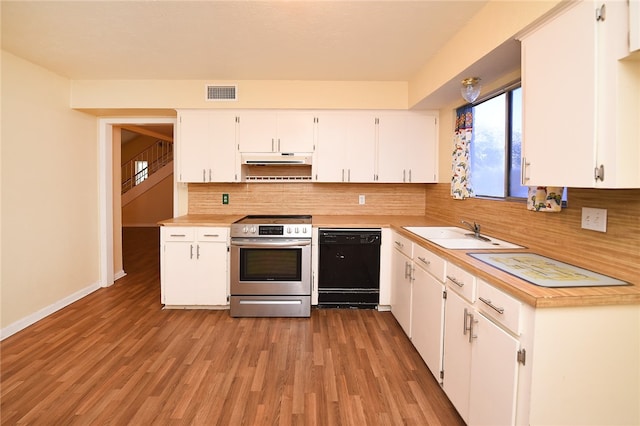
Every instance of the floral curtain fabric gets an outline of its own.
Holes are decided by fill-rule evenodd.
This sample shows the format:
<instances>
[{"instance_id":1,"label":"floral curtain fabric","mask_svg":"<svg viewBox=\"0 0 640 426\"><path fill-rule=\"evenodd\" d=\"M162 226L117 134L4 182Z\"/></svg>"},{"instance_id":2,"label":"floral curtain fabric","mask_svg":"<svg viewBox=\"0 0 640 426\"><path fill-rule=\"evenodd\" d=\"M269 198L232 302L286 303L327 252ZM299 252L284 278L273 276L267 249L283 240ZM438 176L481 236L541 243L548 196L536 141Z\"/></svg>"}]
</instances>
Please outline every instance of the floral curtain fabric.
<instances>
[{"instance_id":1,"label":"floral curtain fabric","mask_svg":"<svg viewBox=\"0 0 640 426\"><path fill-rule=\"evenodd\" d=\"M565 187L539 187L533 186L528 188L527 208L532 211L553 212L557 212L561 211L562 205L562 195Z\"/></svg>"},{"instance_id":2,"label":"floral curtain fabric","mask_svg":"<svg viewBox=\"0 0 640 426\"><path fill-rule=\"evenodd\" d=\"M453 151L452 158L452 169L451 194L454 199L463 199L473 197L473 190L469 179L470 175L470 146L473 134L472 130L473 124L473 109L472 105L467 105L456 110L456 120Z\"/></svg>"}]
</instances>

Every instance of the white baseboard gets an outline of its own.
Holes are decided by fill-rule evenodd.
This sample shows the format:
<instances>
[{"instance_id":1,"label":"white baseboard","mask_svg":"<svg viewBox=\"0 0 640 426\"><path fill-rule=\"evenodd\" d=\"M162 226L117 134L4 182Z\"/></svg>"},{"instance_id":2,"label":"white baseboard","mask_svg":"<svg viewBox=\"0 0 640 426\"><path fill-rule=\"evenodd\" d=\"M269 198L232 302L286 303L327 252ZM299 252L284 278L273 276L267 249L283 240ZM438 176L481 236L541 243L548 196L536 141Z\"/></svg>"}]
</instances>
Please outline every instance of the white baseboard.
<instances>
[{"instance_id":1,"label":"white baseboard","mask_svg":"<svg viewBox=\"0 0 640 426\"><path fill-rule=\"evenodd\" d=\"M118 279L122 278L127 275L125 271L123 270L117 271L119 272L114 273L114 281L118 280Z\"/></svg>"},{"instance_id":2,"label":"white baseboard","mask_svg":"<svg viewBox=\"0 0 640 426\"><path fill-rule=\"evenodd\" d=\"M97 283L95 283L78 291L22 319L15 322L0 330L0 341L22 330L53 313L69 305L102 287Z\"/></svg>"}]
</instances>

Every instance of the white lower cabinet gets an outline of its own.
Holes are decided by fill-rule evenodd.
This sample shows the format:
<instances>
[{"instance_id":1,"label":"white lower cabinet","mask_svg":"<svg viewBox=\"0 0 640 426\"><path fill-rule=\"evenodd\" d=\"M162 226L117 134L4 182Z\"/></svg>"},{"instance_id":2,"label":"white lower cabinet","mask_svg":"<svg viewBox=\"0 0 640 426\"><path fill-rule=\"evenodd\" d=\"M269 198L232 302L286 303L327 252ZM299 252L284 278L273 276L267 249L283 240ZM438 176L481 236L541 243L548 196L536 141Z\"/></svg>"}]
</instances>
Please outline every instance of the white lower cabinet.
<instances>
[{"instance_id":1,"label":"white lower cabinet","mask_svg":"<svg viewBox=\"0 0 640 426\"><path fill-rule=\"evenodd\" d=\"M444 311L445 307L444 291L446 286L435 276L444 277L445 261L429 252L421 246L414 245L412 301L411 316L411 322L412 330L411 339L414 346L436 379L440 381L440 375L442 368Z\"/></svg>"},{"instance_id":2,"label":"white lower cabinet","mask_svg":"<svg viewBox=\"0 0 640 426\"><path fill-rule=\"evenodd\" d=\"M167 306L226 306L228 290L228 228L222 227L165 227L161 227L161 302Z\"/></svg>"},{"instance_id":3,"label":"white lower cabinet","mask_svg":"<svg viewBox=\"0 0 640 426\"><path fill-rule=\"evenodd\" d=\"M468 327L469 321L469 315L472 311L471 305L456 293L448 290L447 295L444 326L443 389L454 406L465 422L469 423L469 410L471 363L471 350Z\"/></svg>"},{"instance_id":4,"label":"white lower cabinet","mask_svg":"<svg viewBox=\"0 0 640 426\"><path fill-rule=\"evenodd\" d=\"M397 234L393 234L392 267L391 294L391 312L407 335L411 337L411 327L412 287L413 275L412 270L413 266L412 261L413 243L409 240Z\"/></svg>"},{"instance_id":5,"label":"white lower cabinet","mask_svg":"<svg viewBox=\"0 0 640 426\"><path fill-rule=\"evenodd\" d=\"M477 282L478 299L474 303L463 297L463 289L468 293L475 293L475 281L470 285L469 278L452 280L450 275L448 281L444 337L443 382L443 389L466 423L470 425L510 425L515 423L519 364L518 363L520 344L518 339L479 311L480 304L494 311L499 315L512 314L513 306L503 304L502 297L512 299L481 280ZM492 299L485 297L487 289L491 289ZM464 281L464 287L459 286Z\"/></svg>"},{"instance_id":6,"label":"white lower cabinet","mask_svg":"<svg viewBox=\"0 0 640 426\"><path fill-rule=\"evenodd\" d=\"M640 376L636 374L640 352L640 305L575 306L537 307L527 304L451 262L446 261L421 245L397 232L392 232L391 244L394 248L387 251L393 265L391 281L391 311L443 388L445 393L468 425L530 425L553 424L572 425L597 424L640 424L640 412L637 408L640 397ZM443 286L446 292L446 299L441 298Z\"/></svg>"},{"instance_id":7,"label":"white lower cabinet","mask_svg":"<svg viewBox=\"0 0 640 426\"><path fill-rule=\"evenodd\" d=\"M471 370L469 390L469 416L467 421L468 425L510 425L515 423L518 370L517 354L519 347L519 341L479 313L474 313L472 318L474 322L471 346Z\"/></svg>"}]
</instances>

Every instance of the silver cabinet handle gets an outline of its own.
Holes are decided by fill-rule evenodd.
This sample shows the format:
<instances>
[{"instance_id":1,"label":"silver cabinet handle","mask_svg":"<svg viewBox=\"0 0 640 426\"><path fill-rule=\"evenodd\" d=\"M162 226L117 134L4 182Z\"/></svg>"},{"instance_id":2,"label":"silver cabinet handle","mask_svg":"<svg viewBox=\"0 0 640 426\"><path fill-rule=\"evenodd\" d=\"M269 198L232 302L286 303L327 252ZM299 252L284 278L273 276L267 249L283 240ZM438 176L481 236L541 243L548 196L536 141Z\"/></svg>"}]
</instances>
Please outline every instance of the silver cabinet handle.
<instances>
[{"instance_id":1,"label":"silver cabinet handle","mask_svg":"<svg viewBox=\"0 0 640 426\"><path fill-rule=\"evenodd\" d=\"M212 180L212 169L209 169L209 182L213 181Z\"/></svg>"},{"instance_id":2,"label":"silver cabinet handle","mask_svg":"<svg viewBox=\"0 0 640 426\"><path fill-rule=\"evenodd\" d=\"M202 181L205 182L206 182L206 169L203 169L203 177Z\"/></svg>"},{"instance_id":3,"label":"silver cabinet handle","mask_svg":"<svg viewBox=\"0 0 640 426\"><path fill-rule=\"evenodd\" d=\"M473 342L472 341L472 339L477 338L477 335L475 335L473 330L474 328L474 324L477 324L478 322L479 321L475 319L473 314L469 314L469 319L470 317L469 324L469 343Z\"/></svg>"},{"instance_id":4,"label":"silver cabinet handle","mask_svg":"<svg viewBox=\"0 0 640 426\"><path fill-rule=\"evenodd\" d=\"M406 181L406 171L407 170L403 169L403 183L407 182Z\"/></svg>"},{"instance_id":5,"label":"silver cabinet handle","mask_svg":"<svg viewBox=\"0 0 640 426\"><path fill-rule=\"evenodd\" d=\"M405 264L405 279L408 278L410 278L410 269L411 265L410 262L406 261Z\"/></svg>"},{"instance_id":6,"label":"silver cabinet handle","mask_svg":"<svg viewBox=\"0 0 640 426\"><path fill-rule=\"evenodd\" d=\"M350 169L348 169L348 180L346 181L350 182Z\"/></svg>"},{"instance_id":7,"label":"silver cabinet handle","mask_svg":"<svg viewBox=\"0 0 640 426\"><path fill-rule=\"evenodd\" d=\"M525 157L522 157L522 163L521 167L522 179L523 185L531 179L527 176L527 169L531 164L529 161L528 163Z\"/></svg>"},{"instance_id":8,"label":"silver cabinet handle","mask_svg":"<svg viewBox=\"0 0 640 426\"><path fill-rule=\"evenodd\" d=\"M219 234L205 234L202 236L207 237L219 237Z\"/></svg>"},{"instance_id":9,"label":"silver cabinet handle","mask_svg":"<svg viewBox=\"0 0 640 426\"><path fill-rule=\"evenodd\" d=\"M469 330L469 329L467 326L467 320L470 315L467 308L464 308L463 323L463 335L466 335Z\"/></svg>"},{"instance_id":10,"label":"silver cabinet handle","mask_svg":"<svg viewBox=\"0 0 640 426\"><path fill-rule=\"evenodd\" d=\"M273 137L272 139L272 152L276 151L275 150L274 148L275 146L275 141Z\"/></svg>"},{"instance_id":11,"label":"silver cabinet handle","mask_svg":"<svg viewBox=\"0 0 640 426\"><path fill-rule=\"evenodd\" d=\"M200 248L199 243L196 247L196 259L199 259L200 257Z\"/></svg>"},{"instance_id":12,"label":"silver cabinet handle","mask_svg":"<svg viewBox=\"0 0 640 426\"><path fill-rule=\"evenodd\" d=\"M398 241L394 241L394 242L397 246L401 248L404 247L404 243L403 245L402 243Z\"/></svg>"},{"instance_id":13,"label":"silver cabinet handle","mask_svg":"<svg viewBox=\"0 0 640 426\"><path fill-rule=\"evenodd\" d=\"M186 235L184 234L170 234L170 237L186 237Z\"/></svg>"},{"instance_id":14,"label":"silver cabinet handle","mask_svg":"<svg viewBox=\"0 0 640 426\"><path fill-rule=\"evenodd\" d=\"M491 300L483 298L484 297L479 297L479 301L480 300L487 305L493 309L500 314L504 314L504 308L500 307L498 307L492 304Z\"/></svg>"},{"instance_id":15,"label":"silver cabinet handle","mask_svg":"<svg viewBox=\"0 0 640 426\"><path fill-rule=\"evenodd\" d=\"M191 243L190 248L190 259L193 259L193 246Z\"/></svg>"},{"instance_id":16,"label":"silver cabinet handle","mask_svg":"<svg viewBox=\"0 0 640 426\"><path fill-rule=\"evenodd\" d=\"M431 262L428 260L427 260L423 257L418 256L418 259L426 265L429 266Z\"/></svg>"},{"instance_id":17,"label":"silver cabinet handle","mask_svg":"<svg viewBox=\"0 0 640 426\"><path fill-rule=\"evenodd\" d=\"M345 180L345 169L342 169L342 182L346 181Z\"/></svg>"},{"instance_id":18,"label":"silver cabinet handle","mask_svg":"<svg viewBox=\"0 0 640 426\"><path fill-rule=\"evenodd\" d=\"M464 286L464 282L461 282L459 281L455 278L447 275L447 277L446 278L453 282L455 284L460 287L462 287Z\"/></svg>"},{"instance_id":19,"label":"silver cabinet handle","mask_svg":"<svg viewBox=\"0 0 640 426\"><path fill-rule=\"evenodd\" d=\"M413 182L412 181L412 172L410 168L409 170L409 183Z\"/></svg>"},{"instance_id":20,"label":"silver cabinet handle","mask_svg":"<svg viewBox=\"0 0 640 426\"><path fill-rule=\"evenodd\" d=\"M279 153L281 149L280 138L278 138L277 143L277 150Z\"/></svg>"}]
</instances>

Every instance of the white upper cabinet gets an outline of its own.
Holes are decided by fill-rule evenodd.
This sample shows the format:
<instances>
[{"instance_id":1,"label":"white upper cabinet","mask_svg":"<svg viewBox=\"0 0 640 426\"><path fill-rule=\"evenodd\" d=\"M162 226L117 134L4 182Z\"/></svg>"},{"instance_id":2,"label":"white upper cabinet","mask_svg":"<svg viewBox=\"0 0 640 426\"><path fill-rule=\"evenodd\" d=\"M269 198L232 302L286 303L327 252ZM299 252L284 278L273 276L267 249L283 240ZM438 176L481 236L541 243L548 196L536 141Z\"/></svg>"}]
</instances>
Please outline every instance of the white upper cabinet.
<instances>
[{"instance_id":1,"label":"white upper cabinet","mask_svg":"<svg viewBox=\"0 0 640 426\"><path fill-rule=\"evenodd\" d=\"M315 163L315 180L320 182L387 183L423 183L436 181L437 147L437 115L430 113L421 113L390 111L353 112L319 113L317 127L317 145Z\"/></svg>"},{"instance_id":2,"label":"white upper cabinet","mask_svg":"<svg viewBox=\"0 0 640 426\"><path fill-rule=\"evenodd\" d=\"M317 182L352 182L365 183L374 182L375 176L375 115L366 113L364 114L348 112L328 112L318 114L317 127L317 143L314 162L315 172L314 177Z\"/></svg>"},{"instance_id":3,"label":"white upper cabinet","mask_svg":"<svg viewBox=\"0 0 640 426\"><path fill-rule=\"evenodd\" d=\"M392 113L380 114L376 120L378 137L377 174L377 181L390 183L407 182L408 178L406 165L407 147L407 129L408 116L404 113Z\"/></svg>"},{"instance_id":4,"label":"white upper cabinet","mask_svg":"<svg viewBox=\"0 0 640 426\"><path fill-rule=\"evenodd\" d=\"M347 129L347 134L348 142L346 146L346 156L348 160L348 168L346 174L346 182L365 183L373 182L375 178L376 140L375 116L368 113L361 114L355 113L347 116L349 123Z\"/></svg>"},{"instance_id":5,"label":"white upper cabinet","mask_svg":"<svg viewBox=\"0 0 640 426\"><path fill-rule=\"evenodd\" d=\"M233 182L237 180L236 165L236 145L235 141L236 129L235 114L204 110L180 110L178 114L178 139L177 143L178 159L178 182Z\"/></svg>"},{"instance_id":6,"label":"white upper cabinet","mask_svg":"<svg viewBox=\"0 0 640 426\"><path fill-rule=\"evenodd\" d=\"M638 124L640 83L640 66L636 61L624 60L628 53L628 6L626 2L585 0L570 6L522 38L523 136L523 162L522 183L526 185L612 188L640 188L640 148L637 142L640 128Z\"/></svg>"},{"instance_id":7,"label":"white upper cabinet","mask_svg":"<svg viewBox=\"0 0 640 426\"><path fill-rule=\"evenodd\" d=\"M313 152L314 148L315 116L312 112L284 111L271 112L267 111L240 111L238 115L238 143L240 152Z\"/></svg>"},{"instance_id":8,"label":"white upper cabinet","mask_svg":"<svg viewBox=\"0 0 640 426\"><path fill-rule=\"evenodd\" d=\"M396 114L381 114L378 120L378 150L377 181L389 183L428 183L437 181L436 171L437 157L437 117L433 114L405 112Z\"/></svg>"}]
</instances>

